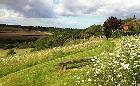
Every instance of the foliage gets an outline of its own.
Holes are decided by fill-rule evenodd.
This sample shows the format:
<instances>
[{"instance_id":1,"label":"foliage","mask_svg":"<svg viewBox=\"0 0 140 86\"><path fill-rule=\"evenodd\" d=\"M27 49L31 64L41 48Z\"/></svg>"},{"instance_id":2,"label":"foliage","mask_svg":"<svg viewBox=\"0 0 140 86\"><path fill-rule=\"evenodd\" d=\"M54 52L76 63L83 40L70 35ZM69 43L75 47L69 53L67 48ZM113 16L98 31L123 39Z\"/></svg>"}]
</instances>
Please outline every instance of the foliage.
<instances>
[{"instance_id":1,"label":"foliage","mask_svg":"<svg viewBox=\"0 0 140 86\"><path fill-rule=\"evenodd\" d=\"M13 50L15 49L11 49L7 52L7 56L16 54L17 53Z\"/></svg>"},{"instance_id":2,"label":"foliage","mask_svg":"<svg viewBox=\"0 0 140 86\"><path fill-rule=\"evenodd\" d=\"M131 28L123 34L123 30L121 33L121 24L126 22L132 20L132 18L127 18L126 20L122 20L122 21L116 18L111 16L104 22L103 26L99 25L93 25L85 29L79 29L65 28L47 27L38 26L34 27L30 26L20 26L16 25L12 26L8 25L2 25L0 26L0 30L5 31L46 31L53 34L46 37L32 40L20 40L10 41L12 40L2 41L0 43L0 48L4 49L21 48L19 49L30 48L36 48L33 50L41 50L43 49L56 47L63 46L68 42L72 41L70 40L75 40L88 39L93 35L97 37L104 35L105 35L107 39L111 37L116 38L116 37L120 37L120 35L138 35L140 32L140 25L136 26L132 28ZM22 27L19 29L17 29L17 27Z\"/></svg>"},{"instance_id":3,"label":"foliage","mask_svg":"<svg viewBox=\"0 0 140 86\"><path fill-rule=\"evenodd\" d=\"M128 18L123 20L122 21L123 24L128 22L134 19L132 18Z\"/></svg>"},{"instance_id":4,"label":"foliage","mask_svg":"<svg viewBox=\"0 0 140 86\"><path fill-rule=\"evenodd\" d=\"M65 45L66 43L71 41L74 40L87 39L94 35L95 34L91 34L92 32L93 31L89 29L83 30L75 29L71 30L67 29L69 30L59 31L50 36L44 38L38 39L38 40L34 42L34 45L35 49L33 50L40 50L44 49L49 48L57 47ZM101 30L98 28L101 28L101 26L94 26L97 28L93 28L91 29L96 29L97 31L97 29ZM96 33L95 30L94 33Z\"/></svg>"},{"instance_id":5,"label":"foliage","mask_svg":"<svg viewBox=\"0 0 140 86\"><path fill-rule=\"evenodd\" d=\"M112 34L112 38L119 38L123 36L124 36L124 32L123 31L118 29L118 30L113 31Z\"/></svg>"},{"instance_id":6,"label":"foliage","mask_svg":"<svg viewBox=\"0 0 140 86\"><path fill-rule=\"evenodd\" d=\"M89 34L89 36L94 36L92 35L96 36L100 36L103 35L103 27L100 25L93 25L89 27L85 30L86 35L87 34Z\"/></svg>"},{"instance_id":7,"label":"foliage","mask_svg":"<svg viewBox=\"0 0 140 86\"><path fill-rule=\"evenodd\" d=\"M8 49L17 48L22 48L20 49L29 48L36 48L33 50L39 50L49 48L55 47L62 46L66 43L72 40L83 39L87 39L94 35L97 36L103 35L102 30L102 26L100 25L94 25L86 29L79 29L63 28L48 27L44 28L46 27L36 27L36 28L34 27L35 30L32 30L33 28L32 29L31 27L31 31L35 31L37 30L42 31L46 31L53 34L43 38L38 38L40 39L30 41L26 40L22 41L24 40L20 40L12 41L8 40L3 42L0 42L0 48ZM15 27L12 29L17 30ZM4 29L7 30L9 31L9 29ZM6 27L9 28L11 27ZM21 30L23 30L22 28Z\"/></svg>"},{"instance_id":8,"label":"foliage","mask_svg":"<svg viewBox=\"0 0 140 86\"><path fill-rule=\"evenodd\" d=\"M132 27L134 28L129 28L129 30L127 31L131 32L131 35L139 35L140 33L140 23L139 25Z\"/></svg>"},{"instance_id":9,"label":"foliage","mask_svg":"<svg viewBox=\"0 0 140 86\"><path fill-rule=\"evenodd\" d=\"M114 31L121 28L121 20L120 20L115 17L111 17L113 16L110 17L105 21L103 25L104 29L104 33L107 39L111 37L113 31Z\"/></svg>"},{"instance_id":10,"label":"foliage","mask_svg":"<svg viewBox=\"0 0 140 86\"><path fill-rule=\"evenodd\" d=\"M5 47L3 49L7 50L5 49L11 49L15 47L17 45L15 44L9 44L5 45Z\"/></svg>"},{"instance_id":11,"label":"foliage","mask_svg":"<svg viewBox=\"0 0 140 86\"><path fill-rule=\"evenodd\" d=\"M44 38L38 39L34 44L35 49L33 50L39 50L48 48L59 47L57 46L62 46L64 43L68 38L66 34L64 33L65 34L55 35L49 36Z\"/></svg>"},{"instance_id":12,"label":"foliage","mask_svg":"<svg viewBox=\"0 0 140 86\"><path fill-rule=\"evenodd\" d=\"M125 36L130 35L128 36L132 35L135 36L133 35L137 35L137 37L140 33L140 24L139 24L135 26L130 28L126 31L124 33Z\"/></svg>"}]
</instances>

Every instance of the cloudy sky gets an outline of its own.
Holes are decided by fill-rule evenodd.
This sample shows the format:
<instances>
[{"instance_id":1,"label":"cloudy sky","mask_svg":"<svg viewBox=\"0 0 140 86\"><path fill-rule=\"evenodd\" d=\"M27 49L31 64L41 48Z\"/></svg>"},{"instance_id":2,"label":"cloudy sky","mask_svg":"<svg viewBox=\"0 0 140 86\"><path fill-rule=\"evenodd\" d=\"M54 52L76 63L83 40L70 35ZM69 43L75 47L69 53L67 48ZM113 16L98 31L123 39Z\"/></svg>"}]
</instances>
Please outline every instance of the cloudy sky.
<instances>
[{"instance_id":1,"label":"cloudy sky","mask_svg":"<svg viewBox=\"0 0 140 86\"><path fill-rule=\"evenodd\" d=\"M137 18L140 18L140 0L0 0L0 23L13 24L30 25L39 26L37 25L45 26L64 27L80 28L84 28L94 24L102 24L107 17L111 16L115 16L119 18L123 18L131 17L135 14Z\"/></svg>"}]
</instances>

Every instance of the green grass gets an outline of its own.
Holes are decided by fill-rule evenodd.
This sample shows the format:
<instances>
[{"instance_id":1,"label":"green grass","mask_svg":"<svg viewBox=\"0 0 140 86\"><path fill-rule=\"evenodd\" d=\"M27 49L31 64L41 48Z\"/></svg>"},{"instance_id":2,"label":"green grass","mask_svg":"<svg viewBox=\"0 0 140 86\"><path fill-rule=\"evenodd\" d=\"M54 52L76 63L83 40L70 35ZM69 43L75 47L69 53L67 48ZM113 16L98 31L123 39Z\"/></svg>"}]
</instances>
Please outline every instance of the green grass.
<instances>
[{"instance_id":1,"label":"green grass","mask_svg":"<svg viewBox=\"0 0 140 86\"><path fill-rule=\"evenodd\" d=\"M29 49L14 49L14 51L15 51L17 55L21 55L29 53L32 51L32 48L27 48ZM5 57L7 57L7 54L10 49L5 50L1 49L0 50L0 58Z\"/></svg>"},{"instance_id":2,"label":"green grass","mask_svg":"<svg viewBox=\"0 0 140 86\"><path fill-rule=\"evenodd\" d=\"M3 61L0 64L1 69L0 72L0 77L2 77L6 75L20 70L36 65L41 63L44 62L51 60L57 59L58 58L62 58L66 56L75 55L76 53L86 51L95 46L95 42L93 41L90 41L86 42L86 44L81 44L69 46L62 47L56 48L45 50L33 52L29 53L19 54L8 57ZM102 40L97 40L100 41Z\"/></svg>"},{"instance_id":3,"label":"green grass","mask_svg":"<svg viewBox=\"0 0 140 86\"><path fill-rule=\"evenodd\" d=\"M21 55L31 53L32 49L33 48L27 48L25 49L14 49L17 55Z\"/></svg>"},{"instance_id":4,"label":"green grass","mask_svg":"<svg viewBox=\"0 0 140 86\"><path fill-rule=\"evenodd\" d=\"M84 43L83 40L81 44L72 45L68 45L64 47L62 47L51 49L34 52L30 52L26 54L21 54L16 56L19 58L15 58L7 61L7 64L3 64L1 60L0 67L3 70L0 70L1 77L0 80L0 85L5 86L100 86L98 85L107 86L115 86L120 84L122 86L135 85L139 85L139 79L140 81L139 75L140 71L138 68L134 68L132 67L136 66L135 60L139 62L139 55L135 56L135 59L131 58L131 55L128 56L132 59L128 60L126 55L128 46L122 44L121 42L122 40L126 42L125 44L129 43L127 44L130 46L129 40L133 41L131 45L139 44L139 38L133 38L128 39L113 39L108 40L102 39L92 40L88 40ZM90 65L84 66L79 68L69 69L64 71L60 65L58 64L61 62L71 61L75 60L79 60L85 58L90 58L93 57L97 59L97 61ZM139 46L134 46L134 48L135 52L139 52ZM75 66L80 65L82 64L78 64L74 63L67 66ZM133 76L133 72L137 74L137 76ZM20 59L21 63L17 60ZM127 69L127 64L129 64L129 65ZM7 59L9 58L11 57L7 57Z\"/></svg>"},{"instance_id":5,"label":"green grass","mask_svg":"<svg viewBox=\"0 0 140 86\"><path fill-rule=\"evenodd\" d=\"M0 58L7 56L7 52L9 51L0 49Z\"/></svg>"}]
</instances>

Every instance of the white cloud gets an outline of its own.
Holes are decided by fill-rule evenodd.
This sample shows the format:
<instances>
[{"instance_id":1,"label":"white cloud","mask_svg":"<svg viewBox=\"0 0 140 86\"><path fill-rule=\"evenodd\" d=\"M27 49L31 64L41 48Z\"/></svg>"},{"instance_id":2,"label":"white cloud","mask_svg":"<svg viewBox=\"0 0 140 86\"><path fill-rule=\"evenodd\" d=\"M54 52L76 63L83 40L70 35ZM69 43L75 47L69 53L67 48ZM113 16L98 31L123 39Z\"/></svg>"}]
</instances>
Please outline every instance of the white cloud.
<instances>
[{"instance_id":1,"label":"white cloud","mask_svg":"<svg viewBox=\"0 0 140 86\"><path fill-rule=\"evenodd\" d=\"M55 10L56 13L60 15L75 15L73 16L80 15L96 15L105 16L109 16L113 15L114 16L118 16L122 17L126 16L126 17L134 15L134 14L139 15L140 13L140 1L138 0L62 0L59 4Z\"/></svg>"},{"instance_id":2,"label":"white cloud","mask_svg":"<svg viewBox=\"0 0 140 86\"><path fill-rule=\"evenodd\" d=\"M4 9L0 9L0 18L18 18L16 17L21 18L25 17L21 14L14 12L16 11Z\"/></svg>"},{"instance_id":3,"label":"white cloud","mask_svg":"<svg viewBox=\"0 0 140 86\"><path fill-rule=\"evenodd\" d=\"M25 11L28 11L32 9L32 8L29 4L27 5L23 8Z\"/></svg>"},{"instance_id":4,"label":"white cloud","mask_svg":"<svg viewBox=\"0 0 140 86\"><path fill-rule=\"evenodd\" d=\"M88 14L92 12L93 11L94 11L99 8L101 4L100 5L99 0L93 0L95 1L91 0L62 0L55 10L56 13L60 15L79 15Z\"/></svg>"},{"instance_id":5,"label":"white cloud","mask_svg":"<svg viewBox=\"0 0 140 86\"><path fill-rule=\"evenodd\" d=\"M114 16L126 17L131 16L135 14L136 14L136 16L140 17L139 15L140 13L140 1L138 0L0 0L0 9L3 8L3 9L12 10L17 13L20 14L24 15L25 17L38 18L46 18L53 17L57 15L64 16L73 16L92 15L101 16L105 16L105 17L113 15Z\"/></svg>"},{"instance_id":6,"label":"white cloud","mask_svg":"<svg viewBox=\"0 0 140 86\"><path fill-rule=\"evenodd\" d=\"M52 5L52 3L53 5L52 0L0 0L0 9L14 10L15 12L23 15L26 17L33 18L45 18L54 17L55 15L53 11Z\"/></svg>"},{"instance_id":7,"label":"white cloud","mask_svg":"<svg viewBox=\"0 0 140 86\"><path fill-rule=\"evenodd\" d=\"M44 25L48 24L51 26L69 26L75 27L91 25L95 23L98 24L103 22L106 18L107 17L111 16L115 16L120 18L124 18L131 17L135 14L137 18L140 18L140 0L60 0L53 2L55 0L0 0L0 18L4 18L3 19L0 19L0 23L7 23L7 22L11 24L20 24L20 23L24 25L28 24L33 25ZM18 20L12 20L18 18L20 18L18 17L23 18L23 20L16 22ZM40 19L43 20L47 20L44 18L48 18L47 21L40 21ZM6 19L7 20L3 20L5 17ZM29 17L29 20L26 20L26 18L28 19Z\"/></svg>"}]
</instances>

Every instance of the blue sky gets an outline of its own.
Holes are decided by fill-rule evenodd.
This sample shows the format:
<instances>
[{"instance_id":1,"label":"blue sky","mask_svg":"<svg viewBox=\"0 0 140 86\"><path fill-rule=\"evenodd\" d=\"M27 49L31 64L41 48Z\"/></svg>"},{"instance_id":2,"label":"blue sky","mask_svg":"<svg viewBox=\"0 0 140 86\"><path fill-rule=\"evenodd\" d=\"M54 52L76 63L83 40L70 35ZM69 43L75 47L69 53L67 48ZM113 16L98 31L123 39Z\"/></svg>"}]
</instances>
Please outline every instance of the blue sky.
<instances>
[{"instance_id":1,"label":"blue sky","mask_svg":"<svg viewBox=\"0 0 140 86\"><path fill-rule=\"evenodd\" d=\"M36 26L40 25L40 26L59 27L79 28L85 28L91 26L89 25L98 24L102 24L108 16L115 16L119 18L123 18L131 17L135 14L137 18L140 18L140 1L138 0L0 0L0 23L12 24L31 25Z\"/></svg>"}]
</instances>

